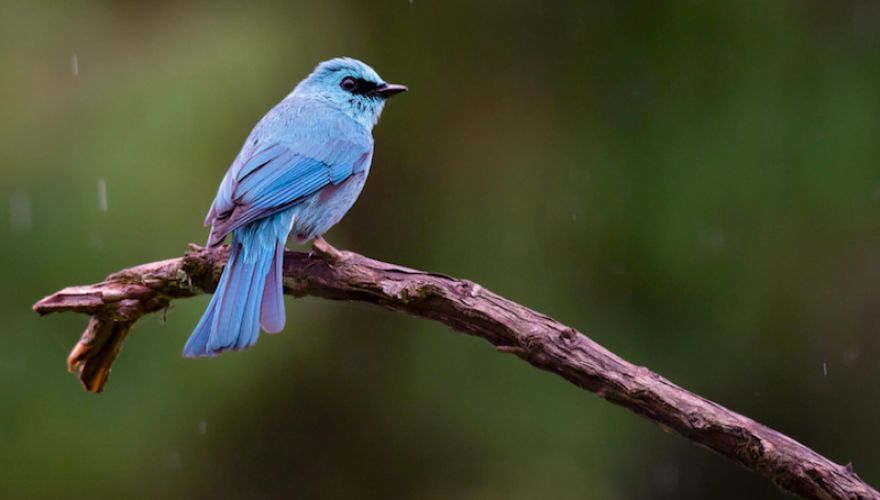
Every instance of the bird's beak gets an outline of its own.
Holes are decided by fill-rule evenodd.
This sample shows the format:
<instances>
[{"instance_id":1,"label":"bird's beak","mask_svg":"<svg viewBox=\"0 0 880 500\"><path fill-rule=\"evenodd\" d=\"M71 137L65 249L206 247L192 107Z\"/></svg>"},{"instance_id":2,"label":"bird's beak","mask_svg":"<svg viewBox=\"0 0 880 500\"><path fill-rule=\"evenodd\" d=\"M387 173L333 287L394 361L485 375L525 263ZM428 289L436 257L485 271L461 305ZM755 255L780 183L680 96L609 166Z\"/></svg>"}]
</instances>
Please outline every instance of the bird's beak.
<instances>
[{"instance_id":1,"label":"bird's beak","mask_svg":"<svg viewBox=\"0 0 880 500\"><path fill-rule=\"evenodd\" d=\"M368 93L370 95L380 97L384 99L389 97L403 92L409 90L406 86L395 84L383 83L373 90Z\"/></svg>"}]
</instances>

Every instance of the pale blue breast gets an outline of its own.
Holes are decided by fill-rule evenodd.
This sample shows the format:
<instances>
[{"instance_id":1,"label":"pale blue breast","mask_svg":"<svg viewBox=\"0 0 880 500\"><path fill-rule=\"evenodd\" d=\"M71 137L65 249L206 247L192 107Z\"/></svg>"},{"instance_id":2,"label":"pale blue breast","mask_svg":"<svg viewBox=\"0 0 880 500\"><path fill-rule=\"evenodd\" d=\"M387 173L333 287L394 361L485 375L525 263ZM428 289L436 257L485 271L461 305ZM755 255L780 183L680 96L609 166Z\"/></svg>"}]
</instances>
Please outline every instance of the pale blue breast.
<instances>
[{"instance_id":1,"label":"pale blue breast","mask_svg":"<svg viewBox=\"0 0 880 500\"><path fill-rule=\"evenodd\" d=\"M322 235L341 220L357 199L361 192L365 183L369 169L352 175L345 181L335 186L329 186L297 203L291 210L295 215L289 235L297 244L303 244L310 240Z\"/></svg>"}]
</instances>

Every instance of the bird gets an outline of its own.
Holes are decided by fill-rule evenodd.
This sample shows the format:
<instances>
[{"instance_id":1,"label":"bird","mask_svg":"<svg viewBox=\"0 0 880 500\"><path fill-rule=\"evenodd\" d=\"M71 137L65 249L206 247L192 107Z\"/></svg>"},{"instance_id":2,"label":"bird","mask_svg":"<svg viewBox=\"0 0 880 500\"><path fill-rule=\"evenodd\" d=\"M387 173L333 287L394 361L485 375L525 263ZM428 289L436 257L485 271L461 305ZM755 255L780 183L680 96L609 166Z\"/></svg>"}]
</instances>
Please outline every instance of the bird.
<instances>
[{"instance_id":1,"label":"bird","mask_svg":"<svg viewBox=\"0 0 880 500\"><path fill-rule=\"evenodd\" d=\"M268 333L279 333L285 326L286 317L283 299L282 268L285 245L289 238L300 245L319 238L344 216L359 196L369 173L374 149L372 130L380 118L387 98L407 90L406 86L385 82L370 66L354 58L338 57L321 63L285 98L261 119L250 134L222 180L204 223L211 226L207 247L215 250L231 234L229 258L208 307L184 347L183 357L213 357L227 351L240 351L255 344L261 328Z\"/></svg>"}]
</instances>

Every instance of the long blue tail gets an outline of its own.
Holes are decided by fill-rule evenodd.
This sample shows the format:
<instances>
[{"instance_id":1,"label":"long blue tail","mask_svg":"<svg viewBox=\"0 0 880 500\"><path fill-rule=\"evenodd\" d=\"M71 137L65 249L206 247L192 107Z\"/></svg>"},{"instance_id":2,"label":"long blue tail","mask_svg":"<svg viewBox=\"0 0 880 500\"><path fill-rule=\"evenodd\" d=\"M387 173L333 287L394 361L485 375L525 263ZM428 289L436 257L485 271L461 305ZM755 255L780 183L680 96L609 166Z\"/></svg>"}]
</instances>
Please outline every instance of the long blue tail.
<instances>
[{"instance_id":1,"label":"long blue tail","mask_svg":"<svg viewBox=\"0 0 880 500\"><path fill-rule=\"evenodd\" d=\"M228 350L241 350L253 345L258 338L260 326L268 333L276 333L282 330L286 320L283 299L282 269L284 246L292 217L291 213L283 212L258 221L233 232L230 255L216 290L205 313L184 347L183 356L188 358L207 356L212 357Z\"/></svg>"}]
</instances>

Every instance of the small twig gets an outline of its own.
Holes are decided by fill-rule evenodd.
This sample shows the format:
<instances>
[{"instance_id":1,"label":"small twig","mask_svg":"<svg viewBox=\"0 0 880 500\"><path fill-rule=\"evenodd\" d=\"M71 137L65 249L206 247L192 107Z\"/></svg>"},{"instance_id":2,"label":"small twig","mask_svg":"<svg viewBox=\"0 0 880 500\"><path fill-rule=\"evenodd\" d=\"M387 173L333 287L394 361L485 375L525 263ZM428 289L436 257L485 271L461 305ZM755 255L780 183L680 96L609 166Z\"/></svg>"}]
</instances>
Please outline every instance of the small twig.
<instances>
[{"instance_id":1,"label":"small twig","mask_svg":"<svg viewBox=\"0 0 880 500\"><path fill-rule=\"evenodd\" d=\"M612 353L575 330L537 312L503 298L472 282L375 261L354 253L334 249L324 242L315 244L315 255L286 251L284 265L285 293L297 297L309 295L334 300L353 300L367 302L414 317L439 321L460 332L483 338L502 352L512 353L539 368L557 374L576 385L653 422L668 432L684 437L772 480L778 487L807 499L880 500L880 494L861 480L849 465L839 465L780 433L681 388L644 367L635 366ZM124 339L137 320L145 314L164 310L171 300L214 291L229 253L227 246L213 252L193 245L184 257L135 267L110 276L104 282L89 286L68 288L38 302L33 308L38 314L71 311L92 315L89 326L68 360L71 370L82 361L80 379L89 391L100 392Z\"/></svg>"}]
</instances>

